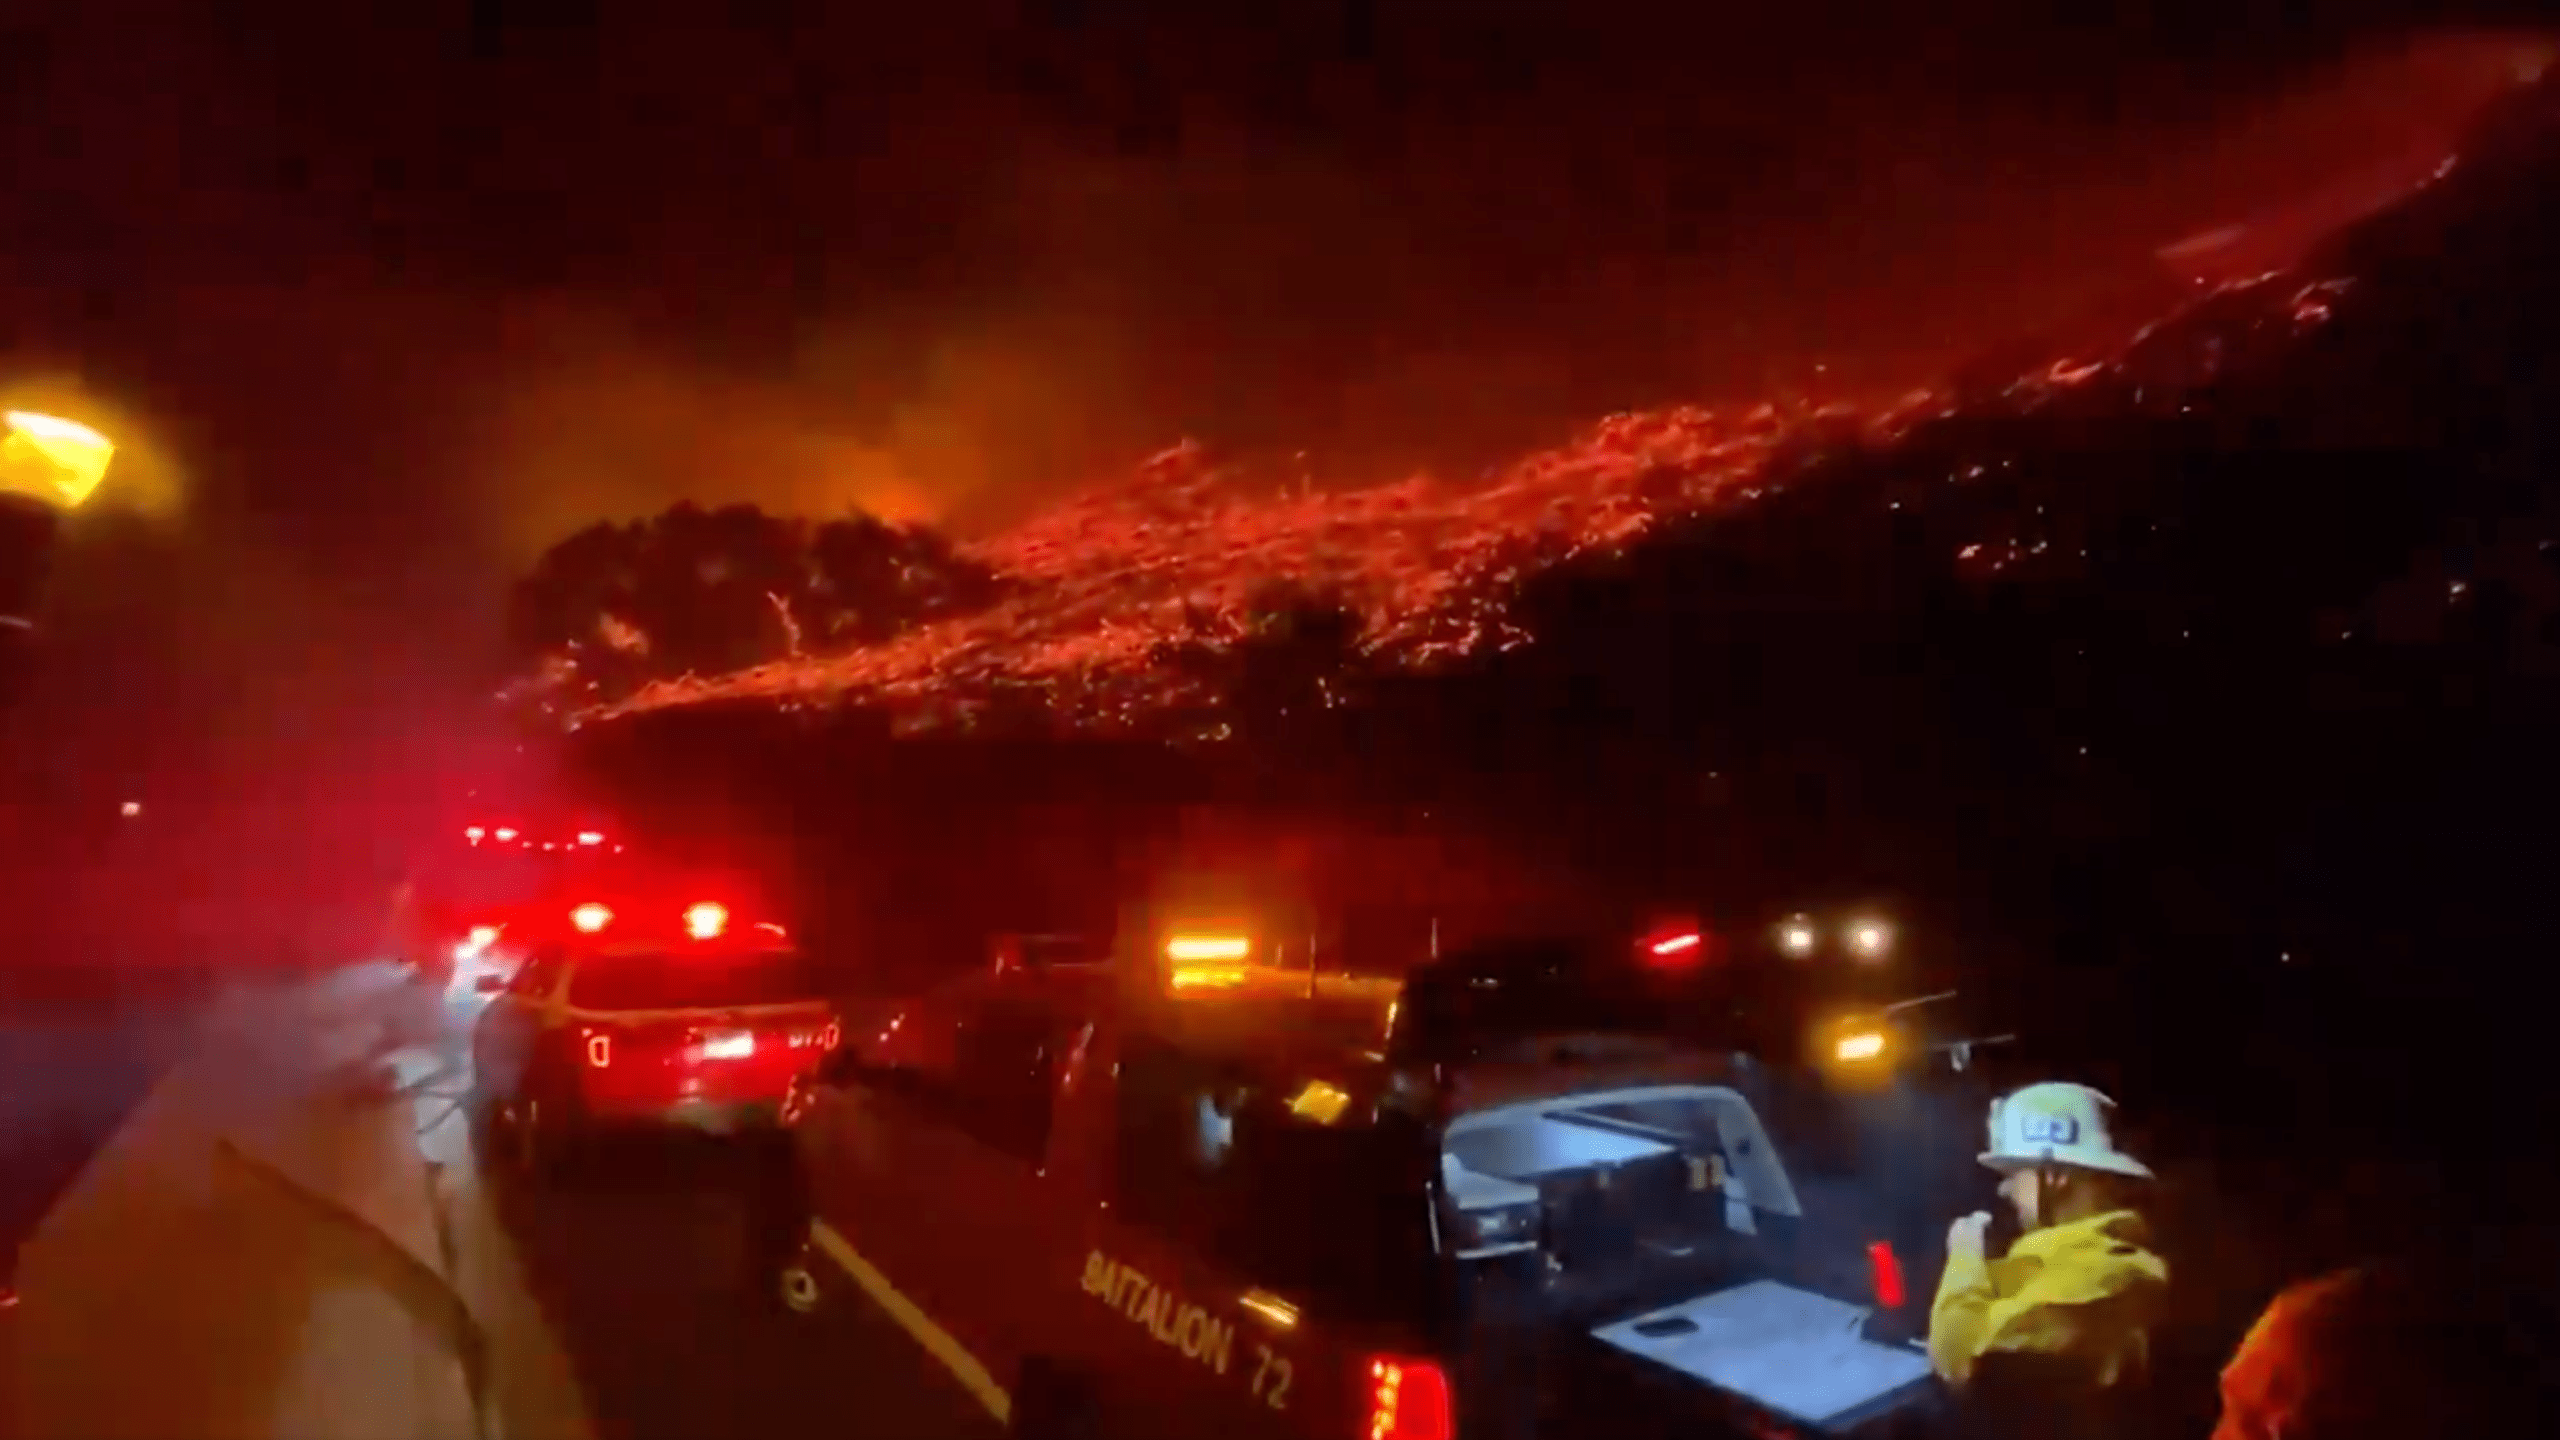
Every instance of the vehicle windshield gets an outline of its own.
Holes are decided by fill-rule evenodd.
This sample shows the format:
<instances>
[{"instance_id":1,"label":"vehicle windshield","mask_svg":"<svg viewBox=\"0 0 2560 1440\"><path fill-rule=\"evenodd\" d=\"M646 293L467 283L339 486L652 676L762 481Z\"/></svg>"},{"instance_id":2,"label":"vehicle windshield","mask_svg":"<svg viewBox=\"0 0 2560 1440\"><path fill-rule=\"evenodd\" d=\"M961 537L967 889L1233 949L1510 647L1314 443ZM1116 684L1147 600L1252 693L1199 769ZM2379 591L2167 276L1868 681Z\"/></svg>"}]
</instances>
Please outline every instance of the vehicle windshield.
<instances>
[{"instance_id":1,"label":"vehicle windshield","mask_svg":"<svg viewBox=\"0 0 2560 1440\"><path fill-rule=\"evenodd\" d=\"M570 981L569 1004L588 1010L669 1010L783 1004L822 999L829 993L824 968L795 950L745 953L657 953L613 955L582 960Z\"/></svg>"},{"instance_id":2,"label":"vehicle windshield","mask_svg":"<svg viewBox=\"0 0 2560 1440\"><path fill-rule=\"evenodd\" d=\"M1451 1059L1495 1056L1510 1042L1557 1036L1602 1035L1658 1039L1719 1049L1756 1049L1769 1038L1746 1032L1729 977L1716 972L1651 970L1638 966L1605 944L1559 939L1476 947L1416 969L1406 978L1392 1049L1411 1058Z\"/></svg>"}]
</instances>

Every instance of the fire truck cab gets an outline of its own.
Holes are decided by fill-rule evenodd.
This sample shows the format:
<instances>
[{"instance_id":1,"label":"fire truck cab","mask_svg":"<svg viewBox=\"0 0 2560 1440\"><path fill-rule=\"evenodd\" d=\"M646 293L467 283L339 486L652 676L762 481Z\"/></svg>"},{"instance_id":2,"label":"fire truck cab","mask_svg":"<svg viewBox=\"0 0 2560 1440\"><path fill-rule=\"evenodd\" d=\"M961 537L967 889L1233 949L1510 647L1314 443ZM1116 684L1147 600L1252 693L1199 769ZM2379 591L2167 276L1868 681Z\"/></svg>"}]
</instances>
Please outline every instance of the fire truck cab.
<instances>
[{"instance_id":1,"label":"fire truck cab","mask_svg":"<svg viewBox=\"0 0 2560 1440\"><path fill-rule=\"evenodd\" d=\"M785 1108L805 1177L808 1241L785 1283L818 1291L842 1276L871 1294L1017 1434L1491 1440L1589 1433L1776 1436L1898 1433L1937 1411L1937 1387L1919 1345L1862 1323L1893 1295L1829 1293L1799 1250L1795 1185L1749 1096L1752 1058L1682 1035L1679 978L1629 959L1626 945L1484 945L1384 976L1319 971L1250 925L1143 916L1108 946L1000 945L998 963L847 1027L842 1045L796 1084Z\"/></svg>"}]
</instances>

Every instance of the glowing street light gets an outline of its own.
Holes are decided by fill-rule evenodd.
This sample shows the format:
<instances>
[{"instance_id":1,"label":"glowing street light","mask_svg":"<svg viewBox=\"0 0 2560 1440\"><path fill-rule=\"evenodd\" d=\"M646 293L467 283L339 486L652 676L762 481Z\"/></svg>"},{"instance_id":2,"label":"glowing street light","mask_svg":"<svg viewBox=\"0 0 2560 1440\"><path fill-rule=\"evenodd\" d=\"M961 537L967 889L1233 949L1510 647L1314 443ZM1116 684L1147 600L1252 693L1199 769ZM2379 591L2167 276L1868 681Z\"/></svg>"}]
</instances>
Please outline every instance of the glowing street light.
<instances>
[{"instance_id":1,"label":"glowing street light","mask_svg":"<svg viewBox=\"0 0 2560 1440\"><path fill-rule=\"evenodd\" d=\"M0 415L0 490L29 496L62 510L76 509L87 500L103 480L116 452L113 442L90 426L62 417L30 411L8 411Z\"/></svg>"}]
</instances>

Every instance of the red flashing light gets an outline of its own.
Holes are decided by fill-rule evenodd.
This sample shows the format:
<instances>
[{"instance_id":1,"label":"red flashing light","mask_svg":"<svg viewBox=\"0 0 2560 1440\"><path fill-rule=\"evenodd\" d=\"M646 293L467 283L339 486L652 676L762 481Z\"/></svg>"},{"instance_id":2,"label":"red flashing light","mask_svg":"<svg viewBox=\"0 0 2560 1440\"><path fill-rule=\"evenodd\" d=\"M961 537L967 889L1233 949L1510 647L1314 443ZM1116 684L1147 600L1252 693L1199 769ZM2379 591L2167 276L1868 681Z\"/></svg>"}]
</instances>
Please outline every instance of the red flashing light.
<instances>
[{"instance_id":1,"label":"red flashing light","mask_svg":"<svg viewBox=\"0 0 2560 1440\"><path fill-rule=\"evenodd\" d=\"M474 825L465 828L464 833L468 842L476 845L486 836L487 832L484 827Z\"/></svg>"},{"instance_id":2,"label":"red flashing light","mask_svg":"<svg viewBox=\"0 0 2560 1440\"><path fill-rule=\"evenodd\" d=\"M726 907L715 902L701 902L687 908L684 918L688 935L696 939L709 939L719 937L727 928L729 913Z\"/></svg>"},{"instance_id":3,"label":"red flashing light","mask_svg":"<svg viewBox=\"0 0 2560 1440\"><path fill-rule=\"evenodd\" d=\"M518 837L519 833L516 829L509 827L500 827L494 831L494 838L501 842L514 842Z\"/></svg>"},{"instance_id":4,"label":"red flashing light","mask_svg":"<svg viewBox=\"0 0 2560 1440\"><path fill-rule=\"evenodd\" d=\"M581 932L592 934L600 931L612 921L613 913L609 908L599 903L588 903L579 906L572 910L570 917L573 925Z\"/></svg>"},{"instance_id":5,"label":"red flashing light","mask_svg":"<svg viewBox=\"0 0 2560 1440\"><path fill-rule=\"evenodd\" d=\"M1879 1308L1890 1310L1900 1309L1905 1304L1906 1292L1902 1268L1889 1242L1878 1240L1868 1246L1875 1301Z\"/></svg>"},{"instance_id":6,"label":"red flashing light","mask_svg":"<svg viewBox=\"0 0 2560 1440\"><path fill-rule=\"evenodd\" d=\"M1438 1364L1426 1360L1380 1357L1370 1361L1368 1380L1369 1411L1364 1440L1451 1440L1455 1432L1451 1390L1446 1372Z\"/></svg>"},{"instance_id":7,"label":"red flashing light","mask_svg":"<svg viewBox=\"0 0 2560 1440\"><path fill-rule=\"evenodd\" d=\"M612 1056L611 1038L608 1034L596 1033L587 1035L585 1046L586 1059L590 1066L601 1069L609 1067Z\"/></svg>"},{"instance_id":8,"label":"red flashing light","mask_svg":"<svg viewBox=\"0 0 2560 1440\"><path fill-rule=\"evenodd\" d=\"M1692 931L1674 935L1655 941L1650 947L1650 953L1657 958L1667 958L1695 951L1701 947L1704 939L1700 933Z\"/></svg>"},{"instance_id":9,"label":"red flashing light","mask_svg":"<svg viewBox=\"0 0 2560 1440\"><path fill-rule=\"evenodd\" d=\"M579 845L584 846L597 846L603 844L604 836L597 832L587 831L578 833L576 838Z\"/></svg>"}]
</instances>

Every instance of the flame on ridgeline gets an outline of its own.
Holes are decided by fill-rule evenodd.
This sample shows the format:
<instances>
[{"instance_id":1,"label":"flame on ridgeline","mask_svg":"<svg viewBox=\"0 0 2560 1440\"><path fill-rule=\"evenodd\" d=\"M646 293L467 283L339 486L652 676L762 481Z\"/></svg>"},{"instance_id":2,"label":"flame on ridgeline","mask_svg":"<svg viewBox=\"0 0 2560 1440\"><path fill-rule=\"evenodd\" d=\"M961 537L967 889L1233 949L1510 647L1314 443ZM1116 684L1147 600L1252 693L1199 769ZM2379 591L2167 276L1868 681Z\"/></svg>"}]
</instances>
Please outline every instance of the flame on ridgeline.
<instances>
[{"instance_id":1,"label":"flame on ridgeline","mask_svg":"<svg viewBox=\"0 0 2560 1440\"><path fill-rule=\"evenodd\" d=\"M1938 403L1925 390L1887 407L1680 409L1610 417L1574 444L1528 457L1472 489L1421 478L1353 491L1259 495L1186 445L1154 457L1130 484L1081 494L996 537L960 548L1006 581L1006 597L993 607L839 655L784 659L728 675L653 683L623 702L584 711L582 721L720 699L851 700L885 705L914 726L953 722L999 690L1034 689L1065 721L1086 728L1133 724L1172 705L1215 701L1171 657L1181 646L1220 651L1247 638L1256 606L1281 585L1341 606L1357 620L1364 660L1419 668L1529 639L1503 612L1509 595L1530 573L1585 554L1622 547L1662 522L1757 494L1782 448L1816 437L1886 440Z\"/></svg>"},{"instance_id":2,"label":"flame on ridgeline","mask_svg":"<svg viewBox=\"0 0 2560 1440\"><path fill-rule=\"evenodd\" d=\"M1421 479L1345 492L1256 493L1187 444L1154 457L1129 484L1084 493L961 553L996 570L1007 588L997 605L839 654L787 657L727 675L654 682L624 700L576 712L572 725L715 700L769 700L786 706L844 701L886 708L908 730L961 726L1001 696L1033 695L1065 726L1099 732L1138 727L1176 707L1215 707L1220 698L1183 655L1226 651L1245 641L1275 584L1341 607L1358 622L1360 659L1379 668L1422 669L1532 639L1506 612L1520 584L1536 572L1584 556L1621 550L1657 527L1758 498L1793 474L1792 460L1848 446L1889 444L1916 425L1956 413L1952 392L1923 388L1879 404L1675 408L1611 416L1570 444L1524 458L1475 488ZM2146 385L2153 405L2180 384L2208 380L2223 364L2218 341L2189 354L2167 321L2147 326L2113 357L2058 360L2009 384L1993 403L2023 413L2076 397L2126 404ZM2348 281L2309 282L2274 270L2214 287L2179 313L2206 314L2236 306L2281 317L2291 333L2326 323Z\"/></svg>"}]
</instances>

